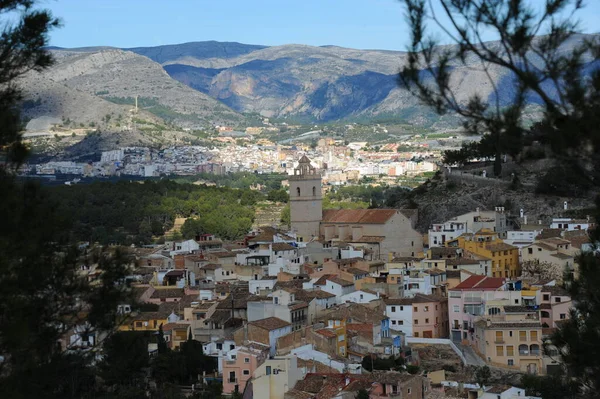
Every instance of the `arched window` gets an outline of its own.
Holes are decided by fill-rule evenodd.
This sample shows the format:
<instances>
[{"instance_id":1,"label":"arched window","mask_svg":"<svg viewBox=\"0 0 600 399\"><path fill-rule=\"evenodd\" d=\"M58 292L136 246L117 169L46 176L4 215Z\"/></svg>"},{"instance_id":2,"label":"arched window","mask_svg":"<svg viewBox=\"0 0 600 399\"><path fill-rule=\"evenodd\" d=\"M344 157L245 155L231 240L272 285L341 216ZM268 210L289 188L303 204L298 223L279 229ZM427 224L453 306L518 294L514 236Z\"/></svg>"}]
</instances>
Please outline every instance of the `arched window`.
<instances>
[{"instance_id":1,"label":"arched window","mask_svg":"<svg viewBox=\"0 0 600 399\"><path fill-rule=\"evenodd\" d=\"M528 354L528 350L529 348L526 344L522 344L520 345L519 346L519 353L520 355L524 355Z\"/></svg>"},{"instance_id":2,"label":"arched window","mask_svg":"<svg viewBox=\"0 0 600 399\"><path fill-rule=\"evenodd\" d=\"M530 347L530 354L533 355L540 355L540 346L537 344L532 344Z\"/></svg>"},{"instance_id":3,"label":"arched window","mask_svg":"<svg viewBox=\"0 0 600 399\"><path fill-rule=\"evenodd\" d=\"M297 192L297 196L300 196L301 194L300 186L299 188L298 186L296 190Z\"/></svg>"},{"instance_id":4,"label":"arched window","mask_svg":"<svg viewBox=\"0 0 600 399\"><path fill-rule=\"evenodd\" d=\"M545 311L541 311L541 317L544 318L549 318L550 316L549 312Z\"/></svg>"},{"instance_id":5,"label":"arched window","mask_svg":"<svg viewBox=\"0 0 600 399\"><path fill-rule=\"evenodd\" d=\"M494 308L489 308L488 313L490 315L496 315L500 314L500 309L496 307L492 307Z\"/></svg>"},{"instance_id":6,"label":"arched window","mask_svg":"<svg viewBox=\"0 0 600 399\"><path fill-rule=\"evenodd\" d=\"M317 187L313 186L312 191L312 195L315 196L316 196L316 188Z\"/></svg>"}]
</instances>

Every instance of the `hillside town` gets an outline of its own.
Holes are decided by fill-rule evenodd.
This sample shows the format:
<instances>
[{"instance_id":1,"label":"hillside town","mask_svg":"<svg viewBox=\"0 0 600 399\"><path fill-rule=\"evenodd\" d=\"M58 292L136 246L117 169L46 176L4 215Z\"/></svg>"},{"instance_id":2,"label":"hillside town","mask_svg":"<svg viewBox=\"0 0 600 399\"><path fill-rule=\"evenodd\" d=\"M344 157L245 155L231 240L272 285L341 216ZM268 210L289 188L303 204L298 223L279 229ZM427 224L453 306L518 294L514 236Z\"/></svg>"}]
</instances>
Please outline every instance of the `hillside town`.
<instances>
[{"instance_id":1,"label":"hillside town","mask_svg":"<svg viewBox=\"0 0 600 399\"><path fill-rule=\"evenodd\" d=\"M299 152L307 152L322 169L324 184L340 185L358 182L362 177L389 178L409 177L437 171L441 155L440 151L417 146L411 151L409 146L406 151L399 152L399 144L388 144L376 152L365 142L354 142L346 144L342 141L323 138L318 140L314 149L305 144L289 145L275 144L271 142L242 145L230 142L217 146L210 147L196 146L176 146L163 149L157 149L145 147L129 147L102 152L99 160L86 162L67 160L54 160L37 164L25 165L21 168L23 174L54 176L62 174L85 177L126 176L154 177L168 175L176 175L183 176L204 173L219 175L238 172L248 172L264 174L277 173L291 173L294 161L298 159Z\"/></svg>"},{"instance_id":2,"label":"hillside town","mask_svg":"<svg viewBox=\"0 0 600 399\"><path fill-rule=\"evenodd\" d=\"M139 311L133 302L119 305L120 332L159 332L170 349L176 350L188 340L201 341L204 354L215 359L215 370L200 377L198 388L209 381L221 383L223 394L277 399L354 398L361 389L372 398L525 398L525 390L514 386L502 376L527 375L551 375L560 368L560 360L548 345L548 337L570 314L572 302L562 283L566 274L578 277L577 255L593 248L586 233L596 225L594 219L573 219L555 215L551 224L528 224L525 213L510 219L502 206L491 210L476 209L430 226L426 235L415 231L416 211L407 209L322 209L323 172L305 155L295 164L289 179L291 226L289 231L266 225L250 232L241 240L229 243L212 234L203 234L191 239L133 249L137 259L127 278L138 302L154 307L152 311ZM95 351L103 337L75 328L64 337L64 347ZM472 371L488 365L496 382L480 383ZM99 277L93 267L82 270L92 279ZM157 351L156 343L148 342L150 356Z\"/></svg>"}]
</instances>

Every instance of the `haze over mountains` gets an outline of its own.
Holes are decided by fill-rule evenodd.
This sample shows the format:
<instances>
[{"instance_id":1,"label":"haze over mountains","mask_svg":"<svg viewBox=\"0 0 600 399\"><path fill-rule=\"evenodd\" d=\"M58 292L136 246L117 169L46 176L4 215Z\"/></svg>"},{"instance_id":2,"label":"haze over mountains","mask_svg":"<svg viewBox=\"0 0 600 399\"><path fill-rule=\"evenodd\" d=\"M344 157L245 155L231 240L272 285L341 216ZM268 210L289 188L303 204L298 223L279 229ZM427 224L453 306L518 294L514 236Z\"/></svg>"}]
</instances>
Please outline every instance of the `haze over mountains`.
<instances>
[{"instance_id":1,"label":"haze over mountains","mask_svg":"<svg viewBox=\"0 0 600 399\"><path fill-rule=\"evenodd\" d=\"M218 124L240 125L244 123L247 113L259 113L263 116L309 122L394 120L427 126L441 121L430 110L422 106L405 90L397 87L397 74L407 55L402 52L379 50L360 50L329 46L318 47L293 44L273 47L209 41L162 46L121 49L106 47L94 47L75 49L52 49L57 61L56 65L42 74L31 74L22 81L29 101L24 112L28 118L47 116L70 119L85 124L108 113L122 114L132 107L134 96L139 96L142 115L193 128ZM485 98L493 95L492 86L473 59L473 65L456 68L452 83L461 101L477 91ZM511 102L510 76L503 70L491 68L490 72L500 90L501 104ZM566 46L571 48L586 36L581 34Z\"/></svg>"}]
</instances>

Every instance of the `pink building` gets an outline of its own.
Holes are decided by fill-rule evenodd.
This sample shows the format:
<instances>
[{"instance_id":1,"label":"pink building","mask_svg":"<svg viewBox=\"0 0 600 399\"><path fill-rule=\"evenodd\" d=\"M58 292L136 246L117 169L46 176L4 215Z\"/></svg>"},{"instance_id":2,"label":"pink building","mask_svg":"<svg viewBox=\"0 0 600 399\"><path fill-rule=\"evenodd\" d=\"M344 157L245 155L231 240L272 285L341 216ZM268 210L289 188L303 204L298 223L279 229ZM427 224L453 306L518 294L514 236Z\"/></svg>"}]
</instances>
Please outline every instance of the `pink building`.
<instances>
[{"instance_id":1,"label":"pink building","mask_svg":"<svg viewBox=\"0 0 600 399\"><path fill-rule=\"evenodd\" d=\"M488 305L497 302L498 305L521 305L521 291L509 291L504 278L496 277L490 277L479 275L473 275L468 278L455 287L449 290L448 301L448 307L450 326L450 337L454 342L470 341L474 330L474 323L478 316L482 316L489 313L495 314L496 308L500 313L500 309Z\"/></svg>"},{"instance_id":2,"label":"pink building","mask_svg":"<svg viewBox=\"0 0 600 399\"><path fill-rule=\"evenodd\" d=\"M566 290L559 286L542 286L541 291L540 316L542 324L545 328L556 328L557 324L556 323L569 318L569 311L572 306L572 302L571 298Z\"/></svg>"},{"instance_id":3,"label":"pink building","mask_svg":"<svg viewBox=\"0 0 600 399\"><path fill-rule=\"evenodd\" d=\"M228 353L223 365L223 394L231 394L237 391L243 393L247 383L251 379L254 372L268 357L270 347L256 343L252 343L236 348Z\"/></svg>"}]
</instances>

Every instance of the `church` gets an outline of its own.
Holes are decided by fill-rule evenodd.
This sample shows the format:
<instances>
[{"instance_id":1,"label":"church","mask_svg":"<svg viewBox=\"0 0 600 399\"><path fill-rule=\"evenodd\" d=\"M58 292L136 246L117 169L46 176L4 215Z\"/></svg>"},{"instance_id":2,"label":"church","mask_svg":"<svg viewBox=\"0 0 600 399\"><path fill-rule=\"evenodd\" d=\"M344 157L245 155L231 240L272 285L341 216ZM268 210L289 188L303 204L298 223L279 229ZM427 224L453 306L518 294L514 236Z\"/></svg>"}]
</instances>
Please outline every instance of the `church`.
<instances>
[{"instance_id":1,"label":"church","mask_svg":"<svg viewBox=\"0 0 600 399\"><path fill-rule=\"evenodd\" d=\"M327 245L342 247L349 245L368 250L374 260L388 261L395 257L415 257L423 253L423 239L421 234L414 230L412 220L399 209L331 209L323 211L322 206L322 185L321 176L308 158L303 156L289 179L290 189L290 217L292 231L296 233L298 242L319 241Z\"/></svg>"}]
</instances>

